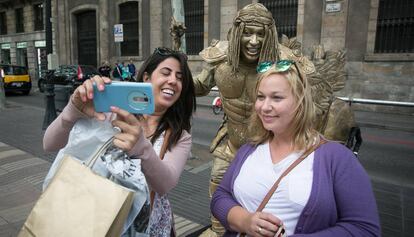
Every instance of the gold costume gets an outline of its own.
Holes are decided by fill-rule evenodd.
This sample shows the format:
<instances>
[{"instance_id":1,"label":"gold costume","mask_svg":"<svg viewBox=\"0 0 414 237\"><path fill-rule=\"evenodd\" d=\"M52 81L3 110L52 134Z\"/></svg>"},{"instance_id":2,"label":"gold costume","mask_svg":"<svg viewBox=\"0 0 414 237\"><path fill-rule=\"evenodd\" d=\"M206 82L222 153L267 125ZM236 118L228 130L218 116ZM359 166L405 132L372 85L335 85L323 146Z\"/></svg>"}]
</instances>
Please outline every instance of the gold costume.
<instances>
[{"instance_id":1,"label":"gold costume","mask_svg":"<svg viewBox=\"0 0 414 237\"><path fill-rule=\"evenodd\" d=\"M274 61L282 59L289 59L298 62L302 67L313 88L313 97L317 105L318 123L318 128L328 139L346 141L350 127L354 126L353 114L348 105L343 101L337 99L332 95L336 91L343 88L345 77L343 72L344 66L344 52L332 52L325 55L323 51L314 55L315 64L300 52L300 43L293 39L288 39L284 36L279 44L276 29L271 13L261 4L255 3L248 5L239 11L233 22L233 25L229 32L229 41L213 41L210 47L203 50L200 55L206 63L206 66L200 74L194 78L197 96L206 96L215 85L219 90L225 117L211 145L210 150L214 156L210 185L210 198L223 176L239 147L247 142L247 138L251 136L247 131L249 120L254 104L253 97L255 90L257 79L256 67L259 62L266 61ZM253 64L248 56L253 53L249 52L243 55L243 47L241 38L245 37L245 28L251 26L253 30L258 28L264 30L260 45L260 50ZM224 233L224 229L216 219L212 217L212 227L200 236L219 236Z\"/></svg>"}]
</instances>

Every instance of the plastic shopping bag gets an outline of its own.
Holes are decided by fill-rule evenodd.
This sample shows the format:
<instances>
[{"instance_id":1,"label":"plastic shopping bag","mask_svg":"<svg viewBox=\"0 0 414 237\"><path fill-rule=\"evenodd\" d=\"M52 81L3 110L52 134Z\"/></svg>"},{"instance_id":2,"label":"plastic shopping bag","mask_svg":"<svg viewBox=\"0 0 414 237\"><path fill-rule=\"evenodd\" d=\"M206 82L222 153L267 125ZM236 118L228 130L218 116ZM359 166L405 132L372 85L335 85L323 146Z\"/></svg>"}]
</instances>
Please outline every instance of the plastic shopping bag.
<instances>
[{"instance_id":1,"label":"plastic shopping bag","mask_svg":"<svg viewBox=\"0 0 414 237\"><path fill-rule=\"evenodd\" d=\"M100 121L93 119L80 119L75 124L70 133L68 140L67 145L59 151L46 177L42 188L45 189L54 175L62 160L65 155L69 155L85 163L102 147L102 145L119 131L113 128L110 121ZM112 179L112 181L135 191L132 207L124 226L123 233L132 225L136 217L144 205L149 203L149 190L144 175L141 171L141 159L131 159L127 158L112 160L104 155L98 160L92 168L93 171L101 176ZM111 149L117 152L113 146Z\"/></svg>"}]
</instances>

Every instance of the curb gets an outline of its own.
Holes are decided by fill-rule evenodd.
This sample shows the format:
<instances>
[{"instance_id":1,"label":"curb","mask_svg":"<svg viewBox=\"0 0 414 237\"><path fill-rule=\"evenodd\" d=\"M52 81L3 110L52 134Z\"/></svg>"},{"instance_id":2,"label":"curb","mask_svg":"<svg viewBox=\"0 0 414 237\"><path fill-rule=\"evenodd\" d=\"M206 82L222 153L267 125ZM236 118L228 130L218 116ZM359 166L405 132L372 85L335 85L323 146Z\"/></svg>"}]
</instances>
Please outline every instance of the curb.
<instances>
[{"instance_id":1,"label":"curb","mask_svg":"<svg viewBox=\"0 0 414 237\"><path fill-rule=\"evenodd\" d=\"M383 124L364 122L360 122L358 121L356 122L359 127L372 128L382 129L391 130L395 130L399 131L406 132L414 133L414 127L404 127L393 125L388 125L390 124L385 125Z\"/></svg>"}]
</instances>

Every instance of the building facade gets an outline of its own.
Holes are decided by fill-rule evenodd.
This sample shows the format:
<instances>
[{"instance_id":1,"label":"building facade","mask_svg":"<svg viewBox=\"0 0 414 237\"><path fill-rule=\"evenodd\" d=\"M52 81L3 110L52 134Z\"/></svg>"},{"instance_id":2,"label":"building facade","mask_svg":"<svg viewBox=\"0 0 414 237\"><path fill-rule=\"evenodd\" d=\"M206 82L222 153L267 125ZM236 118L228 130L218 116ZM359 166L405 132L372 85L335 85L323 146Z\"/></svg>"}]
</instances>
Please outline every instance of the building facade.
<instances>
[{"instance_id":1,"label":"building facade","mask_svg":"<svg viewBox=\"0 0 414 237\"><path fill-rule=\"evenodd\" d=\"M195 76L202 70L203 63L198 53L214 39L226 40L228 30L237 11L249 3L258 2L263 4L273 13L279 34L283 33L291 37L296 37L302 44L302 49L305 54L311 56L313 47L322 44L325 50L346 50L347 61L346 66L347 79L346 87L337 95L346 97L376 100L414 102L414 1L395 0L183 0L186 30L185 41L190 66ZM113 65L117 62L133 60L138 65L158 46L172 46L169 30L173 9L173 4L181 1L161 0L52 0L53 50L59 60L58 64L90 64L98 66L104 61L109 61ZM39 55L44 44L44 30L36 30L35 23L37 1L10 1L0 0L0 41L2 60L22 64L26 63L31 69L39 69ZM397 106L365 105L355 104L361 108L373 110L414 114L413 108L403 109ZM119 43L114 36L114 27L122 23L123 41ZM24 32L19 31L19 15L23 15L23 24ZM6 35L2 32L4 17L7 27Z\"/></svg>"},{"instance_id":2,"label":"building facade","mask_svg":"<svg viewBox=\"0 0 414 237\"><path fill-rule=\"evenodd\" d=\"M18 0L14 1L8 0L0 0L0 62L8 64L16 64L25 66L29 68L30 76L33 78L38 78L41 71L47 69L47 58L45 46L46 46L45 38L43 1L22 1Z\"/></svg>"}]
</instances>

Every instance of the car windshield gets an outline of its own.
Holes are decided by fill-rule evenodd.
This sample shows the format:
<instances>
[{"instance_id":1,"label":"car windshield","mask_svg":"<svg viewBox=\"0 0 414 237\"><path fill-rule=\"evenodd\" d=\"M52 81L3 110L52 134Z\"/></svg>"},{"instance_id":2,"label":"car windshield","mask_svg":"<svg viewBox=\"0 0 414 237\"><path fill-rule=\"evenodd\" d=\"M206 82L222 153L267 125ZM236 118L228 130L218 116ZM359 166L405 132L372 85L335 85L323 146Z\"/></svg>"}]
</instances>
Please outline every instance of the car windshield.
<instances>
[{"instance_id":1,"label":"car windshield","mask_svg":"<svg viewBox=\"0 0 414 237\"><path fill-rule=\"evenodd\" d=\"M27 69L26 67L21 66L5 65L4 65L0 67L4 68L3 69L5 74L8 75L26 75L28 74Z\"/></svg>"}]
</instances>

